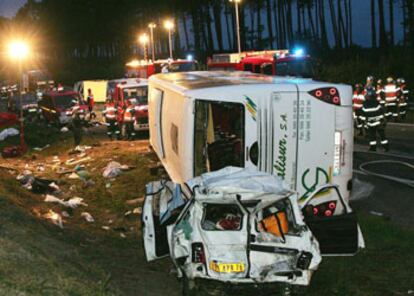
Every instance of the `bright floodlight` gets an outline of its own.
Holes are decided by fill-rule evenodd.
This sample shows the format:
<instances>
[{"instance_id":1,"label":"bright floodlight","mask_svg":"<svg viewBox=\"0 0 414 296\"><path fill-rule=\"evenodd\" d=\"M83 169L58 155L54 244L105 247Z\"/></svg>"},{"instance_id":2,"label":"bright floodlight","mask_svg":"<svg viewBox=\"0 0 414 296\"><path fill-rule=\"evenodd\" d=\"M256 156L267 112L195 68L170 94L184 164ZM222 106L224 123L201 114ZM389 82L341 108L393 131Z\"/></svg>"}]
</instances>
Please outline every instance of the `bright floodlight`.
<instances>
[{"instance_id":1,"label":"bright floodlight","mask_svg":"<svg viewBox=\"0 0 414 296\"><path fill-rule=\"evenodd\" d=\"M150 23L149 22L148 27L152 29L156 28L157 25L154 23Z\"/></svg>"},{"instance_id":2,"label":"bright floodlight","mask_svg":"<svg viewBox=\"0 0 414 296\"><path fill-rule=\"evenodd\" d=\"M239 3L242 1L240 0L228 0L231 2Z\"/></svg>"},{"instance_id":3,"label":"bright floodlight","mask_svg":"<svg viewBox=\"0 0 414 296\"><path fill-rule=\"evenodd\" d=\"M15 41L11 43L10 43L8 48L10 57L14 58L15 59L22 59L26 58L29 54L29 48L27 44L21 41Z\"/></svg>"},{"instance_id":4,"label":"bright floodlight","mask_svg":"<svg viewBox=\"0 0 414 296\"><path fill-rule=\"evenodd\" d=\"M141 36L140 34L139 41L140 43L144 45L146 45L149 41L148 35L146 34L142 34Z\"/></svg>"},{"instance_id":5,"label":"bright floodlight","mask_svg":"<svg viewBox=\"0 0 414 296\"><path fill-rule=\"evenodd\" d=\"M168 30L172 30L174 27L174 23L170 20L166 20L164 23L164 27Z\"/></svg>"},{"instance_id":6,"label":"bright floodlight","mask_svg":"<svg viewBox=\"0 0 414 296\"><path fill-rule=\"evenodd\" d=\"M298 48L294 50L294 55L300 57L304 55L304 49L302 48Z\"/></svg>"}]
</instances>

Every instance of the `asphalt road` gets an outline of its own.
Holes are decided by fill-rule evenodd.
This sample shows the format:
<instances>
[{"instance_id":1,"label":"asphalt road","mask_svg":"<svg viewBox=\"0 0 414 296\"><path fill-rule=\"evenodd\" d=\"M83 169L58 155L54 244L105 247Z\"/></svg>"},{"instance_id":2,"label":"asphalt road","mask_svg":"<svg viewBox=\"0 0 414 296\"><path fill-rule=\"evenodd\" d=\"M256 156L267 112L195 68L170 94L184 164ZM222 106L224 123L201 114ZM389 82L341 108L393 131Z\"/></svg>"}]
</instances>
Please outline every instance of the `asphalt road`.
<instances>
[{"instance_id":1,"label":"asphalt road","mask_svg":"<svg viewBox=\"0 0 414 296\"><path fill-rule=\"evenodd\" d=\"M368 152L368 140L363 137L357 137L355 142L354 161L354 187L351 199L353 208L358 211L362 211L370 213L374 215L381 215L402 226L409 229L414 229L414 125L394 124L387 125L386 133L390 142L390 151L386 153L380 148L376 153ZM395 178L401 179L412 186L400 182L373 175L374 174L380 174Z\"/></svg>"}]
</instances>

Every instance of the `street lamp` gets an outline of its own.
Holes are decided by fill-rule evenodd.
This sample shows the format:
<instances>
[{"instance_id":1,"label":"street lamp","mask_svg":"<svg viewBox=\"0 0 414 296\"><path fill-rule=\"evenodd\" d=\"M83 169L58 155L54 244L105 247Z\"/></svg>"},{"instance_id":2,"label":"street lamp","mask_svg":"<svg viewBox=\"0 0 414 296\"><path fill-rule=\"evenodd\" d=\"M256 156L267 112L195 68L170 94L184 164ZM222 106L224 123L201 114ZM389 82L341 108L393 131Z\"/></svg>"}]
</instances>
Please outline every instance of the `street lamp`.
<instances>
[{"instance_id":1,"label":"street lamp","mask_svg":"<svg viewBox=\"0 0 414 296\"><path fill-rule=\"evenodd\" d=\"M240 31L239 13L239 2L240 4L241 0L229 0L230 2L234 2L235 4L236 23L237 38L238 50L239 55L241 52L241 48Z\"/></svg>"},{"instance_id":2,"label":"street lamp","mask_svg":"<svg viewBox=\"0 0 414 296\"><path fill-rule=\"evenodd\" d=\"M25 150L26 145L24 139L24 129L23 106L22 102L23 82L23 61L28 58L30 51L28 44L23 41L17 40L19 41L13 41L9 43L8 48L8 53L10 58L18 63L19 77L20 82L19 83L19 88L18 95L19 93L20 111L20 140L21 150Z\"/></svg>"},{"instance_id":3,"label":"street lamp","mask_svg":"<svg viewBox=\"0 0 414 296\"><path fill-rule=\"evenodd\" d=\"M147 49L147 45L149 41L148 35L145 33L143 34L139 37L139 42L143 45L144 53L144 60L146 60L147 62L148 58Z\"/></svg>"},{"instance_id":4,"label":"street lamp","mask_svg":"<svg viewBox=\"0 0 414 296\"><path fill-rule=\"evenodd\" d=\"M174 27L174 25L173 21L169 20L166 20L164 23L164 27L168 30L169 38L169 44L170 58L172 61L173 57L172 40L172 31Z\"/></svg>"},{"instance_id":5,"label":"street lamp","mask_svg":"<svg viewBox=\"0 0 414 296\"><path fill-rule=\"evenodd\" d=\"M148 26L148 27L150 30L150 38L152 53L152 61L155 62L155 52L154 35L154 29L156 28L156 24L154 23L150 23Z\"/></svg>"}]
</instances>

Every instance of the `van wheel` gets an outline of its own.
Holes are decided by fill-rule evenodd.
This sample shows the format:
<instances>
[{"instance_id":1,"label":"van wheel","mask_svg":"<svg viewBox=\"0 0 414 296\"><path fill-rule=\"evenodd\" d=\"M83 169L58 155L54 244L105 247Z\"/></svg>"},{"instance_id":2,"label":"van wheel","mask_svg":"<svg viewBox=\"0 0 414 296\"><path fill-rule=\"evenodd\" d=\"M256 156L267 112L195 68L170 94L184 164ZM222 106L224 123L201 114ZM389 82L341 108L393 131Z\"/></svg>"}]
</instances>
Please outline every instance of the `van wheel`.
<instances>
[{"instance_id":1,"label":"van wheel","mask_svg":"<svg viewBox=\"0 0 414 296\"><path fill-rule=\"evenodd\" d=\"M195 281L193 280L188 279L187 276L183 275L182 282L182 289L183 287L182 294L184 296L195 296L199 295L198 291L198 287Z\"/></svg>"}]
</instances>

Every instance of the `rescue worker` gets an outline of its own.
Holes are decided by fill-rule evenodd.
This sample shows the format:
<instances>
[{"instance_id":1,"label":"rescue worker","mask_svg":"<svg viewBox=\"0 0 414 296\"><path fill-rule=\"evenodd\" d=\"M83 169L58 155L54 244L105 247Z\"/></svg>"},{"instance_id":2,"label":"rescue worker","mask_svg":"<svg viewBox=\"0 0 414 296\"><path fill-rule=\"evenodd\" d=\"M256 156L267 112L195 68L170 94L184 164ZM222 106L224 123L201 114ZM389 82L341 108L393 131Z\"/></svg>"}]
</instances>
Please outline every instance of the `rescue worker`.
<instances>
[{"instance_id":1,"label":"rescue worker","mask_svg":"<svg viewBox=\"0 0 414 296\"><path fill-rule=\"evenodd\" d=\"M389 145L385 135L385 128L386 122L383 109L377 99L376 91L372 86L365 91L367 91L363 105L362 110L363 114L362 118L365 122L365 124L368 130L369 141L370 147L369 151L376 151L377 147L377 135L379 136L382 147L387 151L389 150Z\"/></svg>"},{"instance_id":2,"label":"rescue worker","mask_svg":"<svg viewBox=\"0 0 414 296\"><path fill-rule=\"evenodd\" d=\"M363 120L361 119L362 113L362 109L365 98L363 93L363 89L361 84L356 84L353 96L353 111L354 117L355 127L359 132L359 136L363 135Z\"/></svg>"},{"instance_id":3,"label":"rescue worker","mask_svg":"<svg viewBox=\"0 0 414 296\"><path fill-rule=\"evenodd\" d=\"M74 106L73 109L71 125L71 128L73 133L74 139L74 143L75 147L79 146L81 144L82 136L82 131L84 127L87 127L87 123L85 119L85 114L84 110L79 108L79 106Z\"/></svg>"},{"instance_id":4,"label":"rescue worker","mask_svg":"<svg viewBox=\"0 0 414 296\"><path fill-rule=\"evenodd\" d=\"M112 141L113 137L114 136L116 136L119 140L120 132L118 127L117 116L117 109L114 102L110 99L107 99L103 113L107 126L107 135Z\"/></svg>"},{"instance_id":5,"label":"rescue worker","mask_svg":"<svg viewBox=\"0 0 414 296\"><path fill-rule=\"evenodd\" d=\"M397 81L397 86L400 90L400 93L398 101L398 109L399 117L401 120L405 120L408 101L409 90L407 89L406 84L404 78L398 78Z\"/></svg>"},{"instance_id":6,"label":"rescue worker","mask_svg":"<svg viewBox=\"0 0 414 296\"><path fill-rule=\"evenodd\" d=\"M385 96L384 87L382 79L378 79L376 87L377 99L380 103L383 108L385 105Z\"/></svg>"},{"instance_id":7,"label":"rescue worker","mask_svg":"<svg viewBox=\"0 0 414 296\"><path fill-rule=\"evenodd\" d=\"M127 100L126 104L126 108L123 115L123 121L125 125L126 139L132 141L135 137L135 132L134 128L135 118L135 108L134 104L132 104L131 100Z\"/></svg>"},{"instance_id":8,"label":"rescue worker","mask_svg":"<svg viewBox=\"0 0 414 296\"><path fill-rule=\"evenodd\" d=\"M385 115L388 121L392 119L397 120L398 118L398 99L400 91L400 90L395 83L393 78L392 77L388 77L387 79L387 83L384 88L385 100Z\"/></svg>"},{"instance_id":9,"label":"rescue worker","mask_svg":"<svg viewBox=\"0 0 414 296\"><path fill-rule=\"evenodd\" d=\"M368 76L366 80L365 91L369 88L374 86L374 78L371 74L370 76Z\"/></svg>"},{"instance_id":10,"label":"rescue worker","mask_svg":"<svg viewBox=\"0 0 414 296\"><path fill-rule=\"evenodd\" d=\"M90 118L96 118L96 116L93 110L95 103L93 94L91 89L89 87L88 91L87 102L89 113Z\"/></svg>"}]
</instances>

